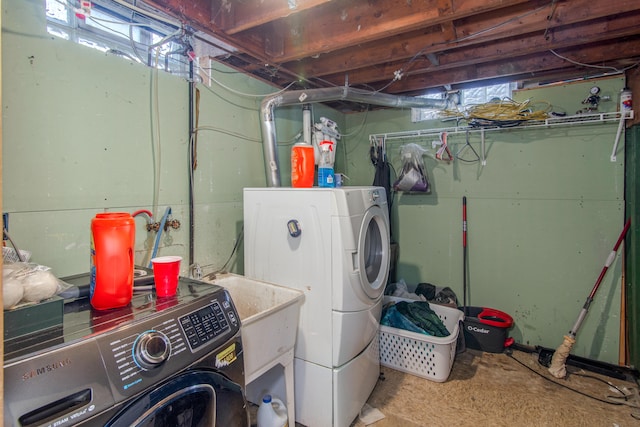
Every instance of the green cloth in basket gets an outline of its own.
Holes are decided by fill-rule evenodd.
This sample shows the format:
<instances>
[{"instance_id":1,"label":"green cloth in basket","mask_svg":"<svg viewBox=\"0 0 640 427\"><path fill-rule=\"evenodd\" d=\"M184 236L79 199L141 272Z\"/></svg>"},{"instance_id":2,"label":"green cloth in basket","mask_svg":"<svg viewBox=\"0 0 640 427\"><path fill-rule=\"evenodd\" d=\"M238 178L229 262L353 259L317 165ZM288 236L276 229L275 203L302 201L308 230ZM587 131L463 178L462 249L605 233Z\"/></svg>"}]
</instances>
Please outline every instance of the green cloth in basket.
<instances>
[{"instance_id":1,"label":"green cloth in basket","mask_svg":"<svg viewBox=\"0 0 640 427\"><path fill-rule=\"evenodd\" d=\"M424 301L415 301L411 302L405 301L400 301L395 304L385 307L382 314L381 323L383 325L438 337L445 337L451 335L440 318L430 307L428 302Z\"/></svg>"}]
</instances>

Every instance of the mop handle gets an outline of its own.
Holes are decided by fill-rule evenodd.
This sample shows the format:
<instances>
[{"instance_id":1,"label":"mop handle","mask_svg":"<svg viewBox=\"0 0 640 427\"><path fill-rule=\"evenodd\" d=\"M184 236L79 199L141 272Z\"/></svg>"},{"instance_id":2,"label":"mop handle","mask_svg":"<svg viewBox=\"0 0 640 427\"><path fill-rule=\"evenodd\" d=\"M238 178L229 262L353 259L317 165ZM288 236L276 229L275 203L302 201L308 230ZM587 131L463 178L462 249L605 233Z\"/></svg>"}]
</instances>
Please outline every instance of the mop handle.
<instances>
[{"instance_id":1,"label":"mop handle","mask_svg":"<svg viewBox=\"0 0 640 427\"><path fill-rule=\"evenodd\" d=\"M624 239L626 234L630 227L631 219L629 218L626 222L624 227L613 249L609 255L591 292L587 298L583 306L573 327L569 333L571 338L575 338L580 327L587 313L596 293L609 267L610 267L614 260L618 249Z\"/></svg>"},{"instance_id":2,"label":"mop handle","mask_svg":"<svg viewBox=\"0 0 640 427\"><path fill-rule=\"evenodd\" d=\"M592 291L588 298L592 298L594 297L598 287L604 276L607 270L613 262L619 247L624 239L627 232L630 227L631 219L629 218L626 222L624 227L613 249L609 255Z\"/></svg>"}]
</instances>

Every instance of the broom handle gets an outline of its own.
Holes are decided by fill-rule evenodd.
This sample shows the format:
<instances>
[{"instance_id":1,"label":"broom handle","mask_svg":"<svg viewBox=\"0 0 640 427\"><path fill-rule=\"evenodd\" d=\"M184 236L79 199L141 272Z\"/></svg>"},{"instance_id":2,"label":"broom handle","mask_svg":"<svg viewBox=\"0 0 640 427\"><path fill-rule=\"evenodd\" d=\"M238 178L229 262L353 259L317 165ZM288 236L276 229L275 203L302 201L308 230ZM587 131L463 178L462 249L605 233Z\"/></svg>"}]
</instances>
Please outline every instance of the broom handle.
<instances>
[{"instance_id":1,"label":"broom handle","mask_svg":"<svg viewBox=\"0 0 640 427\"><path fill-rule=\"evenodd\" d=\"M572 329L568 334L574 339L587 313L597 291L608 269L615 259L617 251L630 227L631 219L629 218L626 222L624 227L613 249L609 255L591 292L587 298Z\"/></svg>"}]
</instances>

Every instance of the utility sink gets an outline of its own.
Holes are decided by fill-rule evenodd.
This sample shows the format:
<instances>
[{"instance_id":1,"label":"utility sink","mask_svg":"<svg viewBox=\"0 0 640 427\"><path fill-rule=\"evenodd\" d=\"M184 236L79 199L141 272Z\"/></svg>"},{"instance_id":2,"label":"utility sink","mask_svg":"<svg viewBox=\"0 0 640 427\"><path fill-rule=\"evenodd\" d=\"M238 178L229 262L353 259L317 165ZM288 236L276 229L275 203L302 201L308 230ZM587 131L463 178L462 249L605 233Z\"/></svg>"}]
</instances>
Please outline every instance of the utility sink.
<instances>
[{"instance_id":1,"label":"utility sink","mask_svg":"<svg viewBox=\"0 0 640 427\"><path fill-rule=\"evenodd\" d=\"M300 309L304 296L302 291L265 282L249 279L241 275L225 274L217 277L212 282L227 289L240 316L242 340L244 348L244 354L245 376L248 382L260 375L276 363L285 354L293 351L296 339Z\"/></svg>"}]
</instances>

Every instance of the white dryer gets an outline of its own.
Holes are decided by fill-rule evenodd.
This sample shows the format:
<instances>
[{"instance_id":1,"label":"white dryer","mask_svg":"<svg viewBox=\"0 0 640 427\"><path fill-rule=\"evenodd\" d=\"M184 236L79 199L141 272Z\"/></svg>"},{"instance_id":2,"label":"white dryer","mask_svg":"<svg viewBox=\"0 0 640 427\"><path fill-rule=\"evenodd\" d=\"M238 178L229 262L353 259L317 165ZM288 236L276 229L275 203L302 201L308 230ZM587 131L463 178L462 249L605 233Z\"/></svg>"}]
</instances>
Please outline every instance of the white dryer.
<instances>
[{"instance_id":1,"label":"white dryer","mask_svg":"<svg viewBox=\"0 0 640 427\"><path fill-rule=\"evenodd\" d=\"M307 426L348 426L358 414L374 387L379 375L379 361L377 338L383 293L387 278L390 258L388 208L384 189L377 187L346 187L336 189L314 188L248 188L244 190L245 276L302 290L306 296L301 308L294 362L296 421Z\"/></svg>"}]
</instances>

